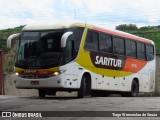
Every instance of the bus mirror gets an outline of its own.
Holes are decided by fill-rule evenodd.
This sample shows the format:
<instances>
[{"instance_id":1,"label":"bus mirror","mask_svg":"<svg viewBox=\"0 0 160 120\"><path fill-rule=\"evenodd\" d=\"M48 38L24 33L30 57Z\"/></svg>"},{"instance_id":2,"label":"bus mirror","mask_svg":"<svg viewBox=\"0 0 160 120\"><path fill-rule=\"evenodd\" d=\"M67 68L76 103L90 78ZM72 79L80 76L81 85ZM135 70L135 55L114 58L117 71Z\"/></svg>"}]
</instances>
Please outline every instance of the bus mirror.
<instances>
[{"instance_id":1,"label":"bus mirror","mask_svg":"<svg viewBox=\"0 0 160 120\"><path fill-rule=\"evenodd\" d=\"M16 33L18 34L13 34L8 37L7 42L7 48L11 48L12 46L12 40L17 40L20 35L20 33Z\"/></svg>"},{"instance_id":2,"label":"bus mirror","mask_svg":"<svg viewBox=\"0 0 160 120\"><path fill-rule=\"evenodd\" d=\"M63 34L61 38L61 48L62 48L66 47L66 43L68 38L72 33L73 35L73 32L67 32Z\"/></svg>"}]
</instances>

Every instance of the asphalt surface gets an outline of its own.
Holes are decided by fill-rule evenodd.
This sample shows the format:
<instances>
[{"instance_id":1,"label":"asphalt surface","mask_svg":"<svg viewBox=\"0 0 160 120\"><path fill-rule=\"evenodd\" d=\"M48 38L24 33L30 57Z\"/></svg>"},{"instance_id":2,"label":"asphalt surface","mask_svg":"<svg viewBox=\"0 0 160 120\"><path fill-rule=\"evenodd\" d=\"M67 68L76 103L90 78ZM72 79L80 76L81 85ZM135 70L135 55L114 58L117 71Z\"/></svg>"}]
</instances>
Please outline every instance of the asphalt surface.
<instances>
[{"instance_id":1,"label":"asphalt surface","mask_svg":"<svg viewBox=\"0 0 160 120\"><path fill-rule=\"evenodd\" d=\"M1 115L0 119L5 120L7 119L12 120L20 120L25 119L30 120L35 119L39 120L43 119L52 120L160 120L160 98L158 97L105 97L101 97L87 98L79 99L75 97L48 97L41 99L37 97L30 97L8 96L4 96L0 95L0 107ZM7 117L9 113L12 117ZM10 112L7 114L8 113L5 112Z\"/></svg>"}]
</instances>

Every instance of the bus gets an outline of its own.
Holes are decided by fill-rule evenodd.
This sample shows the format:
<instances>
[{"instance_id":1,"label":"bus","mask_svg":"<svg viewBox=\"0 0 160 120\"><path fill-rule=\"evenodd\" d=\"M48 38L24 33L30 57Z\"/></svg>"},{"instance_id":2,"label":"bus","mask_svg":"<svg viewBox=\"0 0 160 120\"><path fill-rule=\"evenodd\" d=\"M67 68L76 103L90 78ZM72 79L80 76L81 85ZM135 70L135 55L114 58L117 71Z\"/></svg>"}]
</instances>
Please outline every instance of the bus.
<instances>
[{"instance_id":1,"label":"bus","mask_svg":"<svg viewBox=\"0 0 160 120\"><path fill-rule=\"evenodd\" d=\"M80 23L46 23L42 24L27 25L22 29L21 33L14 34L8 37L7 44L8 48L12 48L12 41L18 37L18 41L15 62L15 70L14 81L16 88L21 89L37 89L40 97L44 97L47 95L56 95L56 91L69 91L67 92L77 91L78 98L83 98L89 96L106 96L111 93L118 93L124 96L136 97L139 93L152 93L155 88L155 63L156 65L155 56L155 46L153 41L140 37L126 33L114 30L111 30L92 25Z\"/></svg>"}]
</instances>

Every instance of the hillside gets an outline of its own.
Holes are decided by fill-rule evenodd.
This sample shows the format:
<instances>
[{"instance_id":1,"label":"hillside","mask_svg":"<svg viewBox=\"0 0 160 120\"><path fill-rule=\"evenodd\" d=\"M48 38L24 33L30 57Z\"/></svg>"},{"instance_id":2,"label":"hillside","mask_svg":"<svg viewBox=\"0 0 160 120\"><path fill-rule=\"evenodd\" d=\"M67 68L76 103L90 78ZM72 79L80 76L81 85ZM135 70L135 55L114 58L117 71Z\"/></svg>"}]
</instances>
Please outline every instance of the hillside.
<instances>
[{"instance_id":1,"label":"hillside","mask_svg":"<svg viewBox=\"0 0 160 120\"><path fill-rule=\"evenodd\" d=\"M6 49L6 40L8 37L10 35L15 33L19 33L24 26L18 26L20 27L10 28L2 30L0 30L0 49Z\"/></svg>"},{"instance_id":2,"label":"hillside","mask_svg":"<svg viewBox=\"0 0 160 120\"><path fill-rule=\"evenodd\" d=\"M5 30L0 30L0 50L1 48L4 52L4 71L8 73L13 72L14 68L14 63L15 55L16 47L12 48L14 49L8 50L7 51L6 45L6 41L9 35L16 33L19 33L24 26L19 26L19 27L4 29Z\"/></svg>"}]
</instances>

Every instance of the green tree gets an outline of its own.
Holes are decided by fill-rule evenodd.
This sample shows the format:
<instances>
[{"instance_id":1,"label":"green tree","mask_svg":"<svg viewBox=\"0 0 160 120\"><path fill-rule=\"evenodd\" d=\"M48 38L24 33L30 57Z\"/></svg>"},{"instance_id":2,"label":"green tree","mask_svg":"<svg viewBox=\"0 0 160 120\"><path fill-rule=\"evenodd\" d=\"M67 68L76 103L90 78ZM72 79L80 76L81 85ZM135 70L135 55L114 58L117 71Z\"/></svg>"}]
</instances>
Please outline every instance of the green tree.
<instances>
[{"instance_id":1,"label":"green tree","mask_svg":"<svg viewBox=\"0 0 160 120\"><path fill-rule=\"evenodd\" d=\"M139 28L139 29L143 31L148 30L155 30L157 28L154 26L146 26Z\"/></svg>"},{"instance_id":2,"label":"green tree","mask_svg":"<svg viewBox=\"0 0 160 120\"><path fill-rule=\"evenodd\" d=\"M121 24L121 25L116 26L116 30L126 31L131 30L135 31L136 30L138 29L136 25L134 24L127 24L129 25L125 24Z\"/></svg>"}]
</instances>

